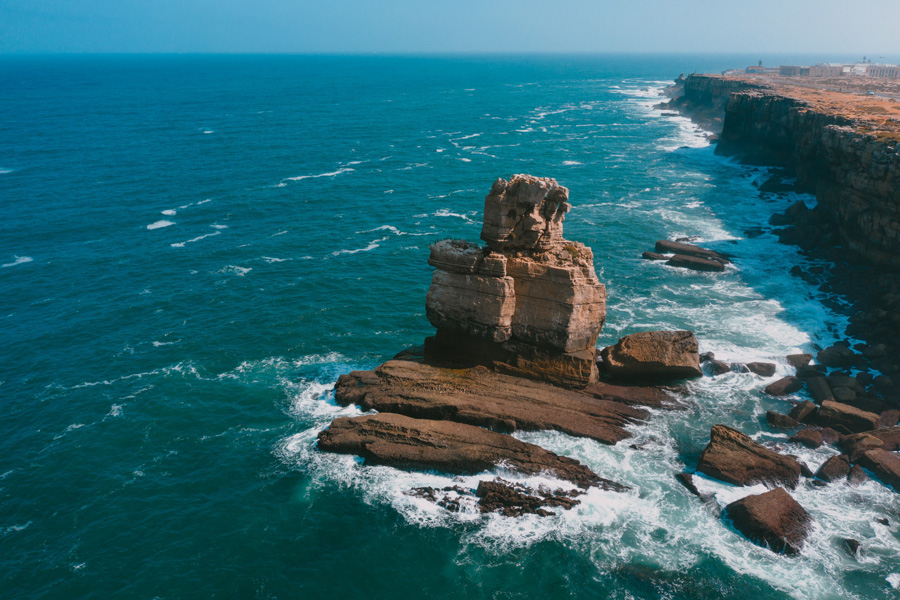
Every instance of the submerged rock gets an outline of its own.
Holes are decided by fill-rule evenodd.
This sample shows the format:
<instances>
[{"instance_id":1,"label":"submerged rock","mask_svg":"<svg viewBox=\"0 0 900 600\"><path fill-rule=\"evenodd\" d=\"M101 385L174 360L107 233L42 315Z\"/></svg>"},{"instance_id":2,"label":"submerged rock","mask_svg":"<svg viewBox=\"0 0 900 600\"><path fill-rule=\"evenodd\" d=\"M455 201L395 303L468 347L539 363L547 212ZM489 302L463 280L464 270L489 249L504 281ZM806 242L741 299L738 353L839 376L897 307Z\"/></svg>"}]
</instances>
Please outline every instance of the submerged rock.
<instances>
[{"instance_id":1,"label":"submerged rock","mask_svg":"<svg viewBox=\"0 0 900 600\"><path fill-rule=\"evenodd\" d=\"M652 331L633 334L621 338L615 345L605 348L601 353L605 370L612 377L629 379L636 378L660 379L665 378L676 379L703 376L699 363L698 342L693 333L688 331Z\"/></svg>"},{"instance_id":2,"label":"submerged rock","mask_svg":"<svg viewBox=\"0 0 900 600\"><path fill-rule=\"evenodd\" d=\"M567 491L557 490L552 491L540 488L536 490L497 477L492 481L480 481L475 494L480 500L479 504L481 512L499 512L502 516L517 517L529 514L534 514L540 516L549 516L555 514L547 508L555 507L570 509L581 503L576 498L584 493L578 490Z\"/></svg>"},{"instance_id":3,"label":"submerged rock","mask_svg":"<svg viewBox=\"0 0 900 600\"><path fill-rule=\"evenodd\" d=\"M726 514L732 521L736 529L753 542L761 546L766 547L777 553L792 555L799 553L806 539L812 519L805 509L796 502L785 489L779 487L762 494L748 496L726 506Z\"/></svg>"},{"instance_id":4,"label":"submerged rock","mask_svg":"<svg viewBox=\"0 0 900 600\"><path fill-rule=\"evenodd\" d=\"M845 455L839 455L830 457L818 470L815 476L820 479L827 482L833 482L842 478L846 478L850 474L851 467L849 458Z\"/></svg>"},{"instance_id":5,"label":"submerged rock","mask_svg":"<svg viewBox=\"0 0 900 600\"><path fill-rule=\"evenodd\" d=\"M746 364L747 369L753 373L765 377L770 377L774 375L776 371L776 366L774 363L762 362L751 362Z\"/></svg>"},{"instance_id":6,"label":"submerged rock","mask_svg":"<svg viewBox=\"0 0 900 600\"><path fill-rule=\"evenodd\" d=\"M731 262L726 256L717 252L691 244L666 240L658 240L655 245L655 251L659 253L669 253L689 257L693 257L720 263L721 264L727 264Z\"/></svg>"},{"instance_id":7,"label":"submerged rock","mask_svg":"<svg viewBox=\"0 0 900 600\"><path fill-rule=\"evenodd\" d=\"M495 468L499 465L522 474L531 475L546 472L584 488L594 486L617 491L624 489L621 485L602 478L574 459L559 456L538 446L518 440L510 436L478 427L454 422L412 418L397 414L382 413L357 417L344 417L336 419L318 437L318 446L323 451L359 455L370 465L385 465L414 470L435 470L446 473L474 474Z\"/></svg>"},{"instance_id":8,"label":"submerged rock","mask_svg":"<svg viewBox=\"0 0 900 600\"><path fill-rule=\"evenodd\" d=\"M790 429L799 427L801 423L790 416L767 410L766 419L771 427L781 429Z\"/></svg>"},{"instance_id":9,"label":"submerged rock","mask_svg":"<svg viewBox=\"0 0 900 600\"><path fill-rule=\"evenodd\" d=\"M452 421L485 427L506 432L546 430L554 430L580 437L587 437L609 445L631 436L623 427L648 417L647 411L614 401L599 399L592 394L558 388L544 383L494 372L484 367L449 369L404 360L391 360L378 367L374 372L356 372L340 377L335 389L335 399L341 405L356 404L365 410L403 414L411 417Z\"/></svg>"},{"instance_id":10,"label":"submerged rock","mask_svg":"<svg viewBox=\"0 0 900 600\"><path fill-rule=\"evenodd\" d=\"M714 425L712 429L709 443L700 456L697 470L718 479L741 486L759 483L780 483L793 488L798 483L802 468L796 459L779 454L758 444L742 433L723 425Z\"/></svg>"}]
</instances>

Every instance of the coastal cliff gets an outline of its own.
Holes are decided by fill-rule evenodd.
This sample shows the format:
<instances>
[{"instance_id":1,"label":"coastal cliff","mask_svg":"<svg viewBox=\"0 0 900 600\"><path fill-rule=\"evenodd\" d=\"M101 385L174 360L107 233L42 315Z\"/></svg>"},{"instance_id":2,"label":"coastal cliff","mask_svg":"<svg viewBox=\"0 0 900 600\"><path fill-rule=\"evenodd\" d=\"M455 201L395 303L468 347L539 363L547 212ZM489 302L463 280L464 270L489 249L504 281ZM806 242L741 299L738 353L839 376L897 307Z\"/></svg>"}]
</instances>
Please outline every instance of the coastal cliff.
<instances>
[{"instance_id":1,"label":"coastal cliff","mask_svg":"<svg viewBox=\"0 0 900 600\"><path fill-rule=\"evenodd\" d=\"M891 116L891 100L874 100L855 94L802 90L798 88L782 89L768 83L706 75L690 75L684 81L683 94L669 103L668 107L681 110L702 124L719 113L723 123L716 153L738 157L749 163L785 167L796 173L798 189L814 193L839 233L841 241L859 257L875 265L900 269L900 121Z\"/></svg>"}]
</instances>

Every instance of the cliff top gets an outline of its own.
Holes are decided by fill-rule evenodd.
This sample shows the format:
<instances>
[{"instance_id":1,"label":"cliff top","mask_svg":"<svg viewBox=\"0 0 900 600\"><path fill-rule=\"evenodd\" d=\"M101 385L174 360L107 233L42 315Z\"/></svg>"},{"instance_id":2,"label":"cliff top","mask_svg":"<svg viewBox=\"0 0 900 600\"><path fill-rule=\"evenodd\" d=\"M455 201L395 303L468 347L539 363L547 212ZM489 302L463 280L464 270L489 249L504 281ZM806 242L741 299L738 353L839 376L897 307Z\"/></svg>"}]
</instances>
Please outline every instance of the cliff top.
<instances>
[{"instance_id":1,"label":"cliff top","mask_svg":"<svg viewBox=\"0 0 900 600\"><path fill-rule=\"evenodd\" d=\"M900 81L863 77L818 78L757 75L724 76L710 75L724 80L743 81L756 86L763 86L775 93L806 102L812 110L841 116L856 121L854 128L861 133L871 134L881 141L900 140Z\"/></svg>"}]
</instances>

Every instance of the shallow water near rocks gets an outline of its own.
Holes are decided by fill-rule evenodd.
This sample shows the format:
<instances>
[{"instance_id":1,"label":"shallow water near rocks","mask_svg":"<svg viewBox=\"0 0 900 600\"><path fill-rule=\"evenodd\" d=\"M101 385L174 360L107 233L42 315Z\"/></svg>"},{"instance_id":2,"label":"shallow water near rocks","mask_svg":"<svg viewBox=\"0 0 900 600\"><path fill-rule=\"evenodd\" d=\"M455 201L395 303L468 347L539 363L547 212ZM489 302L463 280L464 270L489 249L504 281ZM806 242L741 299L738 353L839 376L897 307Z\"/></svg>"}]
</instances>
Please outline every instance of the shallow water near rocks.
<instances>
[{"instance_id":1,"label":"shallow water near rocks","mask_svg":"<svg viewBox=\"0 0 900 600\"><path fill-rule=\"evenodd\" d=\"M801 556L786 558L749 544L675 480L673 473L693 469L715 423L726 424L799 456L814 470L836 451L805 449L765 426L765 410L787 411L791 403L763 395L765 384L790 372L783 356L842 338L847 319L824 305L825 296L787 271L808 261L769 234L751 238L744 233L804 196L759 196L765 172L716 157L704 134L686 120L653 110L663 85L682 71L714 71L756 61L757 57L345 58L237 57L3 58L0 62L0 316L4 333L0 366L0 583L6 597L491 598L894 598L900 591L900 505L895 494L874 481L860 486L799 487L793 494L816 521ZM609 289L609 313L599 346L632 332L658 328L694 330L704 350L726 361L774 361L779 367L773 379L734 373L687 383L689 410L655 413L648 423L630 427L634 437L613 447L556 433L522 433L516 437L581 460L600 474L634 488L623 494L592 489L575 509L548 518L482 516L471 505L454 514L405 492L414 487L474 486L495 474L459 477L364 466L354 457L322 454L315 447L316 435L336 416L360 413L334 404L331 385L343 371L373 367L433 332L424 315L429 243L449 237L478 241L483 198L495 178L517 173L554 177L571 192L565 236L592 246L599 278ZM734 255L734 264L719 274L685 272L639 258L657 239L683 237ZM696 481L720 506L764 488L739 488L701 477ZM861 541L861 554L853 559L841 547L843 537ZM549 486L564 483L498 472L506 478Z\"/></svg>"}]
</instances>

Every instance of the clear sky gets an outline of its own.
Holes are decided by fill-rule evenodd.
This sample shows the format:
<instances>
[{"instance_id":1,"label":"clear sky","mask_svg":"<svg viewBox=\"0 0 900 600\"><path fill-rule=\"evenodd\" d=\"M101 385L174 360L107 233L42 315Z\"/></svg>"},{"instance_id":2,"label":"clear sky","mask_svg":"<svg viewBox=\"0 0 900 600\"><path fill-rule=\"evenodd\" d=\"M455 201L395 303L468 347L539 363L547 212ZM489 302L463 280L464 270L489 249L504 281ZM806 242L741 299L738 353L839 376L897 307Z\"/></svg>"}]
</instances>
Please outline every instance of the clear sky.
<instances>
[{"instance_id":1,"label":"clear sky","mask_svg":"<svg viewBox=\"0 0 900 600\"><path fill-rule=\"evenodd\" d=\"M873 57L900 54L900 0L512 0L0 0L0 53L45 52L379 53L540 52L731 52L849 54Z\"/></svg>"}]
</instances>

